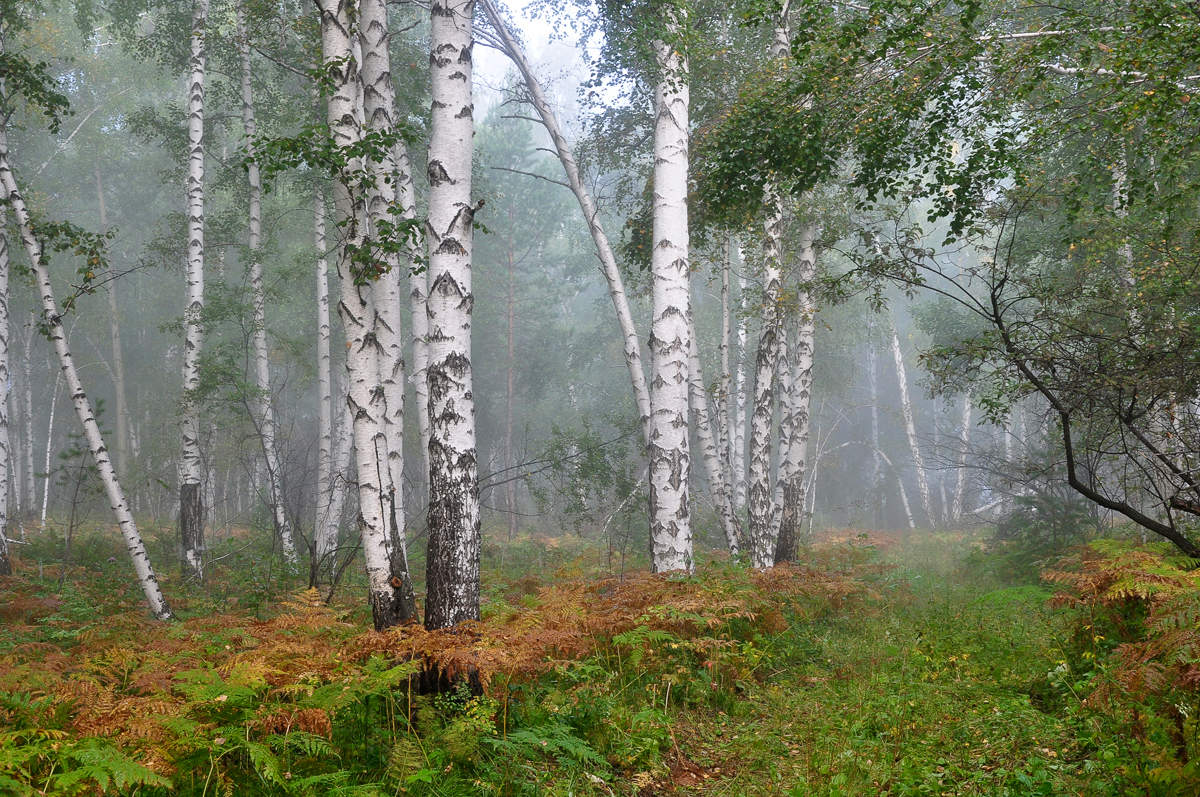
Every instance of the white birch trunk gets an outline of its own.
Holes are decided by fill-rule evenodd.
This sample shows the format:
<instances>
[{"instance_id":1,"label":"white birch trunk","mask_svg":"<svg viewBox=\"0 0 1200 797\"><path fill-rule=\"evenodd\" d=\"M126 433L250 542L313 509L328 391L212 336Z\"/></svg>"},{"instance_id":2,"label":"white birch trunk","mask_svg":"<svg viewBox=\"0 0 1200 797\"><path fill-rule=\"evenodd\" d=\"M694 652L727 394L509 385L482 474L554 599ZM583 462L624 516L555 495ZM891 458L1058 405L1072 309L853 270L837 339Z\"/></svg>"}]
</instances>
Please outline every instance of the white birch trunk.
<instances>
[{"instance_id":1,"label":"white birch trunk","mask_svg":"<svg viewBox=\"0 0 1200 797\"><path fill-rule=\"evenodd\" d=\"M704 383L693 319L689 317L689 373L691 406L709 483L731 556L736 558L741 550L740 533L721 454L712 426L708 409L708 398Z\"/></svg>"},{"instance_id":2,"label":"white birch trunk","mask_svg":"<svg viewBox=\"0 0 1200 797\"><path fill-rule=\"evenodd\" d=\"M292 527L286 512L281 461L278 454L276 422L274 416L266 322L264 278L260 253L261 237L261 207L263 190L259 167L254 159L247 160L249 206L248 219L248 252L252 307L252 341L256 392L252 404L267 471L268 493L275 533L280 542L285 559L294 567L298 559ZM251 153L257 129L251 79L250 46L243 7L240 1L236 7L237 36L241 76L240 82L243 126L248 148Z\"/></svg>"},{"instance_id":3,"label":"white birch trunk","mask_svg":"<svg viewBox=\"0 0 1200 797\"><path fill-rule=\"evenodd\" d=\"M776 542L773 525L774 507L771 477L771 436L775 383L777 379L782 339L782 321L780 307L782 284L781 262L784 213L783 198L773 180L764 189L765 219L763 245L763 326L755 361L754 403L751 421L750 454L747 501L752 566L761 569L773 566ZM770 50L771 59L785 57L789 46L786 19L788 9L786 3L782 10Z\"/></svg>"},{"instance_id":4,"label":"white birch trunk","mask_svg":"<svg viewBox=\"0 0 1200 797\"><path fill-rule=\"evenodd\" d=\"M443 628L479 618L480 514L471 355L473 214L472 195L473 116L472 67L474 0L434 0L431 4L431 56L432 110L427 172L430 184L427 242L429 251L428 284L428 354L429 414L431 422L427 572L426 628Z\"/></svg>"},{"instance_id":5,"label":"white birch trunk","mask_svg":"<svg viewBox=\"0 0 1200 797\"><path fill-rule=\"evenodd\" d=\"M204 534L205 512L203 492L203 464L200 450L199 407L195 396L200 384L199 364L203 342L205 198L204 132L206 61L206 29L209 0L194 0L191 36L190 74L188 98L187 230L187 292L184 319L185 338L182 373L182 394L179 417L181 444L178 472L179 481L181 557L183 569L201 580L204 574Z\"/></svg>"},{"instance_id":6,"label":"white birch trunk","mask_svg":"<svg viewBox=\"0 0 1200 797\"><path fill-rule=\"evenodd\" d=\"M331 517L331 480L333 476L333 420L332 377L330 343L331 333L325 212L325 195L323 189L317 188L314 198L314 243L316 255L317 361L318 391L318 439L316 501L316 515L314 523L314 554L319 564L323 563L327 555L336 547L337 531L337 520Z\"/></svg>"},{"instance_id":7,"label":"white birch trunk","mask_svg":"<svg viewBox=\"0 0 1200 797\"><path fill-rule=\"evenodd\" d=\"M617 261L601 222L598 209L583 179L576 160L539 82L533 73L523 50L500 16L492 0L480 0L485 12L504 45L505 51L520 72L529 94L529 98L550 136L572 191L576 197L593 240L622 334L624 353L643 433L643 442L648 446L650 435L650 396L642 363L640 342Z\"/></svg>"},{"instance_id":8,"label":"white birch trunk","mask_svg":"<svg viewBox=\"0 0 1200 797\"><path fill-rule=\"evenodd\" d=\"M694 565L688 491L690 467L688 410L690 337L688 325L690 314L690 283L687 194L688 186L688 140L690 95L686 62L673 42L659 41L653 43L659 75L655 103L652 276L653 280L653 315L650 345L652 368L650 387L651 412L649 454L650 531L653 571L692 570ZM678 34L678 20L667 21L668 35Z\"/></svg>"},{"instance_id":9,"label":"white birch trunk","mask_svg":"<svg viewBox=\"0 0 1200 797\"><path fill-rule=\"evenodd\" d=\"M963 516L966 479L966 462L970 446L971 426L973 403L971 394L968 392L964 397L960 424L959 445L955 485L951 509L951 518L954 523L960 522Z\"/></svg>"},{"instance_id":10,"label":"white birch trunk","mask_svg":"<svg viewBox=\"0 0 1200 797\"><path fill-rule=\"evenodd\" d=\"M24 246L32 267L42 306L42 321L59 358L61 369L98 473L123 536L140 584L152 613L159 619L170 619L172 615L161 591L138 530L131 514L90 404L79 378L65 335L60 311L55 300L48 270L43 262L40 242L35 238L30 217L10 166L6 133L0 130L0 182L19 226Z\"/></svg>"},{"instance_id":11,"label":"white birch trunk","mask_svg":"<svg viewBox=\"0 0 1200 797\"><path fill-rule=\"evenodd\" d=\"M24 483L23 487L27 511L32 515L36 500L36 488L34 458L33 388L32 383L32 365L31 358L35 323L33 311L30 311L23 338L22 365L23 383L22 422L24 442L23 450L24 464Z\"/></svg>"},{"instance_id":12,"label":"white birch trunk","mask_svg":"<svg viewBox=\"0 0 1200 797\"><path fill-rule=\"evenodd\" d=\"M811 415L812 372L814 361L815 316L816 309L809 286L816 274L815 228L807 223L801 230L798 242L798 259L796 274L800 287L797 293L796 324L795 337L788 348L787 366L790 370L783 411L788 415L790 436L786 443L780 466L780 481L782 485L781 505L779 511L780 521L775 552L775 562L794 561L797 555L797 548L803 537L805 490Z\"/></svg>"},{"instance_id":13,"label":"white birch trunk","mask_svg":"<svg viewBox=\"0 0 1200 797\"><path fill-rule=\"evenodd\" d=\"M381 630L410 619L403 596L409 585L392 573L388 536L389 498L385 497L387 447L383 424L378 350L374 338L375 322L374 292L367 275L361 275L351 255L362 248L367 224L364 187L354 175L363 166L356 158L334 184L334 203L342 230L343 244L339 251L338 268L341 299L339 307L347 344L347 402L352 416L359 505L358 524L364 550L370 603L375 629ZM361 141L362 130L359 114L359 95L352 23L356 9L349 0L319 0L324 67L332 85L327 104L327 120L335 144L342 149Z\"/></svg>"},{"instance_id":14,"label":"white birch trunk","mask_svg":"<svg viewBox=\"0 0 1200 797\"><path fill-rule=\"evenodd\" d=\"M732 333L731 318L730 275L730 265L732 242L728 242L724 252L721 271L721 335L719 345L719 356L720 372L718 376L716 410L714 414L717 431L717 442L720 452L720 459L726 472L725 481L732 494L732 461L730 455L730 402L732 381L730 363L730 346Z\"/></svg>"},{"instance_id":15,"label":"white birch trunk","mask_svg":"<svg viewBox=\"0 0 1200 797\"><path fill-rule=\"evenodd\" d=\"M739 309L736 330L737 359L734 377L734 395L733 406L734 414L730 436L730 455L734 501L735 509L739 511L745 508L747 487L745 454L746 450L746 441L745 436L747 416L746 365L748 311L747 302L747 280L745 274L745 263L740 245L737 249L739 263L742 267L738 276L738 295Z\"/></svg>"},{"instance_id":16,"label":"white birch trunk","mask_svg":"<svg viewBox=\"0 0 1200 797\"><path fill-rule=\"evenodd\" d=\"M9 271L10 265L7 236L5 230L8 214L0 208L0 576L10 576L12 572L8 542L8 503L10 483L10 438L9 434L11 379L9 364L10 321L9 306Z\"/></svg>"},{"instance_id":17,"label":"white birch trunk","mask_svg":"<svg viewBox=\"0 0 1200 797\"><path fill-rule=\"evenodd\" d=\"M51 482L51 461L54 426L57 400L60 390L62 379L62 374L58 373L55 380L48 415L43 474L42 497L39 520L41 529L45 531L47 515L49 490ZM67 335L64 330L64 341Z\"/></svg>"},{"instance_id":18,"label":"white birch trunk","mask_svg":"<svg viewBox=\"0 0 1200 797\"><path fill-rule=\"evenodd\" d=\"M936 523L927 473L916 432L913 408L909 396L905 365L897 331L893 322L891 329L891 346L895 367L902 414L904 420L906 434L915 468L918 488L926 518L931 525Z\"/></svg>"},{"instance_id":19,"label":"white birch trunk","mask_svg":"<svg viewBox=\"0 0 1200 797\"><path fill-rule=\"evenodd\" d=\"M402 582L403 619L412 619L416 611L408 563L403 500L403 468L405 368L402 328L402 309L405 299L401 285L402 271L411 272L411 257L405 262L397 253L383 252L379 258L386 270L373 282L375 313L375 337L383 403L382 416L387 458L380 471L384 478L383 493L391 578ZM359 73L366 124L369 132L392 133L396 114L395 96L390 65L388 23L385 0L360 0L360 22L359 39L362 58ZM368 191L367 208L371 240L400 219L392 215L399 202L397 178L401 171L402 146L395 145L387 151L381 161L367 164L373 181ZM413 198L410 194L407 206L400 210L411 220ZM403 160L407 171L407 153L403 151Z\"/></svg>"}]
</instances>

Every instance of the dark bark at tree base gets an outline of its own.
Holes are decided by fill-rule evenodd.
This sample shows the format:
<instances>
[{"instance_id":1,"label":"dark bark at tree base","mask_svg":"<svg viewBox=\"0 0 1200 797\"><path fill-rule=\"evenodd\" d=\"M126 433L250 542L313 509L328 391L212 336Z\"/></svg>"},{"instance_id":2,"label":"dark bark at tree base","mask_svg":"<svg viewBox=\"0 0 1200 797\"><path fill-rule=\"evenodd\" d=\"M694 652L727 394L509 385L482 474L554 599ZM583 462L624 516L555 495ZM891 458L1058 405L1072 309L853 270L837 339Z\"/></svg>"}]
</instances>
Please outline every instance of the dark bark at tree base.
<instances>
[{"instance_id":1,"label":"dark bark at tree base","mask_svg":"<svg viewBox=\"0 0 1200 797\"><path fill-rule=\"evenodd\" d=\"M12 572L11 560L6 553L0 556L0 576L10 576Z\"/></svg>"},{"instance_id":2,"label":"dark bark at tree base","mask_svg":"<svg viewBox=\"0 0 1200 797\"><path fill-rule=\"evenodd\" d=\"M803 499L803 491L793 484L789 483L784 485L779 531L774 556L775 564L786 562L794 562L797 557L800 530L803 518L801 503Z\"/></svg>"},{"instance_id":3,"label":"dark bark at tree base","mask_svg":"<svg viewBox=\"0 0 1200 797\"><path fill-rule=\"evenodd\" d=\"M181 567L184 575L195 575L203 578L202 558L204 549L204 522L205 522L202 484L182 484L180 488L180 519ZM189 555L198 557L190 560Z\"/></svg>"},{"instance_id":4,"label":"dark bark at tree base","mask_svg":"<svg viewBox=\"0 0 1200 797\"><path fill-rule=\"evenodd\" d=\"M376 632L416 621L415 596L409 578L393 575L391 579L391 592L384 594L372 594L369 599L371 604L373 622Z\"/></svg>"},{"instance_id":5,"label":"dark bark at tree base","mask_svg":"<svg viewBox=\"0 0 1200 797\"><path fill-rule=\"evenodd\" d=\"M482 682L478 670L473 668L465 673L457 673L450 675L431 660L426 660L421 671L413 677L413 686L416 693L422 695L441 694L455 690L460 684L465 682L472 696L479 696L483 694Z\"/></svg>"}]
</instances>

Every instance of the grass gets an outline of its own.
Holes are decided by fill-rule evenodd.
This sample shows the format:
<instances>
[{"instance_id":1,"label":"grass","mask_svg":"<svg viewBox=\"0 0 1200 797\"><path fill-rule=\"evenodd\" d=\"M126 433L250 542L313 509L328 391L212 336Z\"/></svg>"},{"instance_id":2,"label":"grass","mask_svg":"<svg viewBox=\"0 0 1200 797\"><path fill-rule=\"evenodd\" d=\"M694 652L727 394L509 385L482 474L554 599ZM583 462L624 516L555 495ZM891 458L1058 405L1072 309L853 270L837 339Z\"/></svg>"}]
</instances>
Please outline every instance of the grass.
<instances>
[{"instance_id":1,"label":"grass","mask_svg":"<svg viewBox=\"0 0 1200 797\"><path fill-rule=\"evenodd\" d=\"M366 615L352 593L327 610L302 597L272 614L270 598L297 586L267 581L245 567L263 552L244 551L204 589L174 587L183 621L163 628L146 620L120 560L103 534L78 547L91 554L71 572L29 568L0 595L0 723L0 794L8 783L46 794L559 794L1030 795L1189 794L1194 785L1149 777L1145 750L1110 716L1084 705L1087 689L1075 666L1076 615L1048 607L1046 587L1002 573L968 534L928 534L905 540L848 536L813 550L806 568L759 577L719 560L706 563L695 578L664 580L638 575L598 582L602 556L579 541L524 541L492 552L485 622L469 636L433 637L414 630L385 635L362 634ZM482 672L483 693L461 686L441 695L416 695L408 678L423 658L441 666ZM534 561L556 575L549 585L528 576Z\"/></svg>"}]
</instances>

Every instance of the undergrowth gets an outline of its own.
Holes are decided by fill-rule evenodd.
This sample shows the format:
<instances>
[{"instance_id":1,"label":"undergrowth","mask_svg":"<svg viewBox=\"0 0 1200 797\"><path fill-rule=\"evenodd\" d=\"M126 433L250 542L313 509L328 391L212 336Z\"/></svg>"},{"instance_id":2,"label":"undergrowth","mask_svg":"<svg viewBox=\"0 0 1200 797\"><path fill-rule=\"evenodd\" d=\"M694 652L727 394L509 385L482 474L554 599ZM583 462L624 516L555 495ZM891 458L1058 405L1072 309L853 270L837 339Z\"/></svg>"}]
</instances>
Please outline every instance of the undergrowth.
<instances>
[{"instance_id":1,"label":"undergrowth","mask_svg":"<svg viewBox=\"0 0 1200 797\"><path fill-rule=\"evenodd\" d=\"M95 563L69 573L24 571L7 585L0 636L0 794L287 795L795 794L1173 795L1198 793L1196 691L1200 678L1200 585L1194 572L1159 548L1101 541L1059 562L1045 584L1020 583L981 563L982 538L946 533L911 538L847 533L808 552L804 565L755 574L721 559L707 562L689 579L638 573L598 578L584 558L541 547L538 557L559 556L560 576L544 584L519 567L523 543L505 555L509 579L496 578L482 622L439 633L416 626L365 634L359 606L326 605L316 592L296 592L271 615L220 581L190 595L182 621L166 626L149 622L119 575ZM421 687L441 679L442 691L423 694Z\"/></svg>"}]
</instances>

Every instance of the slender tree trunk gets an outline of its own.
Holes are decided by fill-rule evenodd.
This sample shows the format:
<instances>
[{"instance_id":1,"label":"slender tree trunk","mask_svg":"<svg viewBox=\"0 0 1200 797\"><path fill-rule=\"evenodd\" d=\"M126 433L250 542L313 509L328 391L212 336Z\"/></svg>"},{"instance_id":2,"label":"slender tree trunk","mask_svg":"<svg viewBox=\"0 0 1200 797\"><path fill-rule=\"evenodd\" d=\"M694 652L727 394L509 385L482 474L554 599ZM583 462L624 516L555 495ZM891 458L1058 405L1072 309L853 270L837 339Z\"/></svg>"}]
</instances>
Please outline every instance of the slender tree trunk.
<instances>
[{"instance_id":1,"label":"slender tree trunk","mask_svg":"<svg viewBox=\"0 0 1200 797\"><path fill-rule=\"evenodd\" d=\"M584 181L574 156L539 82L534 75L523 50L500 16L492 0L479 0L491 23L503 42L506 53L515 64L529 92L529 98L550 136L570 187L577 199L592 237L617 317L623 340L625 358L640 419L644 443L649 446L650 432L650 397L641 356L640 343L615 255L600 220L598 209Z\"/></svg>"},{"instance_id":2,"label":"slender tree trunk","mask_svg":"<svg viewBox=\"0 0 1200 797\"><path fill-rule=\"evenodd\" d=\"M402 622L414 619L417 612L408 562L403 497L404 388L405 384L404 341L401 322L404 299L400 271L411 272L412 262L403 262L398 254L384 251L380 259L387 269L374 280L375 337L383 403L382 416L387 459L380 466L385 518L387 522L387 549L390 584L401 583L396 609ZM394 90L390 65L388 21L385 0L360 0L360 25L359 38L362 55L360 71L363 105L368 131L384 134L392 132L396 115ZM373 178L367 201L367 214L370 225L369 239L377 240L394 221L393 211L400 200L397 191L397 175L402 170L397 147L392 146L380 162L372 161L367 167ZM412 217L412 197L401 211Z\"/></svg>"},{"instance_id":3,"label":"slender tree trunk","mask_svg":"<svg viewBox=\"0 0 1200 797\"><path fill-rule=\"evenodd\" d=\"M741 533L733 507L730 489L719 448L712 430L708 408L708 397L705 389L693 319L689 318L689 372L691 404L692 411L710 486L731 556L736 557L741 549Z\"/></svg>"},{"instance_id":4,"label":"slender tree trunk","mask_svg":"<svg viewBox=\"0 0 1200 797\"><path fill-rule=\"evenodd\" d=\"M732 242L728 242L722 259L721 276L721 335L719 345L720 372L718 376L716 411L714 415L717 432L717 442L720 452L720 459L726 472L725 481L732 494L732 460L730 456L730 406L731 388L730 347L732 331L731 323L730 282L730 266Z\"/></svg>"},{"instance_id":5,"label":"slender tree trunk","mask_svg":"<svg viewBox=\"0 0 1200 797\"><path fill-rule=\"evenodd\" d=\"M906 371L899 338L894 324L891 326L891 345L895 368L902 413L904 420L906 433L915 469L918 487L923 509L930 524L936 524L936 518L933 508L927 473L916 432L913 408L909 398Z\"/></svg>"},{"instance_id":6,"label":"slender tree trunk","mask_svg":"<svg viewBox=\"0 0 1200 797\"><path fill-rule=\"evenodd\" d=\"M870 433L870 444L872 452L872 475L871 479L872 497L875 509L874 527L879 528L883 525L883 500L882 486L883 482L882 459L880 452L879 416L878 363L876 348L875 324L873 318L868 320L867 349L866 353L869 391Z\"/></svg>"},{"instance_id":7,"label":"slender tree trunk","mask_svg":"<svg viewBox=\"0 0 1200 797\"><path fill-rule=\"evenodd\" d=\"M298 558L292 527L286 511L282 467L277 448L277 432L273 406L266 322L266 302L263 270L260 253L261 237L261 207L263 190L258 162L250 158L247 162L249 204L248 221L248 245L249 275L252 303L252 339L256 394L251 404L267 470L268 492L275 532L288 564L295 565ZM251 78L250 46L243 5L240 1L236 6L237 39L241 74L240 82L243 126L248 150L252 154L257 128Z\"/></svg>"},{"instance_id":8,"label":"slender tree trunk","mask_svg":"<svg viewBox=\"0 0 1200 797\"><path fill-rule=\"evenodd\" d=\"M653 246L651 260L653 283L653 316L650 345L652 355L650 457L650 531L653 571L692 570L694 564L688 490L690 467L688 410L690 337L688 326L690 314L690 281L687 195L689 107L688 66L675 42L658 40L653 44L659 73L655 104L653 199ZM667 20L668 36L678 35L678 19Z\"/></svg>"},{"instance_id":9,"label":"slender tree trunk","mask_svg":"<svg viewBox=\"0 0 1200 797\"><path fill-rule=\"evenodd\" d=\"M959 445L955 485L950 516L954 523L958 523L962 520L964 508L964 499L966 480L966 462L970 446L971 426L973 403L971 394L969 392L964 395L960 426Z\"/></svg>"},{"instance_id":10,"label":"slender tree trunk","mask_svg":"<svg viewBox=\"0 0 1200 797\"><path fill-rule=\"evenodd\" d=\"M0 576L10 576L12 572L7 536L9 523L8 508L10 473L9 401L11 380L9 369L10 320L9 305L9 258L8 241L5 229L7 225L7 212L0 208L0 392L0 489Z\"/></svg>"},{"instance_id":11,"label":"slender tree trunk","mask_svg":"<svg viewBox=\"0 0 1200 797\"><path fill-rule=\"evenodd\" d=\"M196 397L200 382L199 364L203 342L205 191L204 132L206 61L206 29L208 0L194 0L191 43L188 122L187 215L188 226L187 283L187 299L184 315L185 341L182 374L183 390L179 418L181 441L179 476L181 556L183 569L201 580L204 574L204 536L205 510L203 498L203 463L200 450L199 408Z\"/></svg>"},{"instance_id":12,"label":"slender tree trunk","mask_svg":"<svg viewBox=\"0 0 1200 797\"><path fill-rule=\"evenodd\" d=\"M505 436L504 441L505 458L504 463L506 467L514 468L516 464L513 446L515 387L515 270L511 240L507 249L507 268L508 274L507 297L507 358ZM506 506L508 513L508 540L514 539L517 532L516 479L509 479L506 485ZM510 222L512 213L510 209Z\"/></svg>"},{"instance_id":13,"label":"slender tree trunk","mask_svg":"<svg viewBox=\"0 0 1200 797\"><path fill-rule=\"evenodd\" d=\"M23 487L27 511L32 515L36 501L36 490L34 458L33 388L32 383L32 352L35 322L34 315L30 310L23 338L22 364L23 384L23 400L22 404L24 448L23 452L24 462L24 483Z\"/></svg>"},{"instance_id":14,"label":"slender tree trunk","mask_svg":"<svg viewBox=\"0 0 1200 797\"><path fill-rule=\"evenodd\" d=\"M738 277L739 292L738 296L739 308L736 332L737 354L736 371L734 377L734 399L733 403L734 415L730 437L731 450L730 455L735 510L745 509L747 496L746 449L747 398L746 383L746 363L748 311L747 302L747 280L745 274L745 263L738 246L739 262L743 268Z\"/></svg>"},{"instance_id":15,"label":"slender tree trunk","mask_svg":"<svg viewBox=\"0 0 1200 797\"><path fill-rule=\"evenodd\" d=\"M113 274L106 287L109 309L109 323L112 354L112 367L115 407L116 431L115 465L119 478L126 479L128 474L130 450L129 413L128 409L123 350L121 339L117 294L118 276ZM108 227L106 204L101 173L98 164L94 169L99 215L100 227L105 231Z\"/></svg>"},{"instance_id":16,"label":"slender tree trunk","mask_svg":"<svg viewBox=\"0 0 1200 797\"><path fill-rule=\"evenodd\" d=\"M473 0L432 0L431 11L432 118L428 162L430 187L427 241L429 250L428 339L429 416L431 424L427 572L426 628L436 629L479 618L479 574L480 530L475 423L471 360L473 212L471 179L474 125L472 96Z\"/></svg>"},{"instance_id":17,"label":"slender tree trunk","mask_svg":"<svg viewBox=\"0 0 1200 797\"><path fill-rule=\"evenodd\" d=\"M361 270L352 255L364 248L367 222L365 187L356 175L364 167L359 159L352 159L334 185L334 201L343 240L337 261L341 298L339 306L347 344L347 402L352 416L359 510L358 524L366 561L369 601L377 631L408 620L406 594L412 587L393 574L389 546L390 496L383 492L387 483L387 444L384 428L379 352L375 337L374 291ZM347 0L319 0L324 65L331 84L327 107L328 124L335 144L343 149L361 142L362 128L359 116L359 86L354 53L351 5Z\"/></svg>"},{"instance_id":18,"label":"slender tree trunk","mask_svg":"<svg viewBox=\"0 0 1200 797\"><path fill-rule=\"evenodd\" d=\"M314 245L317 253L316 262L318 413L318 451L316 497L317 505L314 526L314 554L319 563L336 547L337 521L330 516L333 443L333 409L330 340L331 334L326 233L325 224L325 191L318 186L314 198Z\"/></svg>"},{"instance_id":19,"label":"slender tree trunk","mask_svg":"<svg viewBox=\"0 0 1200 797\"><path fill-rule=\"evenodd\" d=\"M49 490L51 482L51 470L52 450L55 415L57 400L60 391L62 376L60 372L55 378L48 414L46 441L44 456L43 485L40 515L40 528L44 530L46 526Z\"/></svg>"},{"instance_id":20,"label":"slender tree trunk","mask_svg":"<svg viewBox=\"0 0 1200 797\"><path fill-rule=\"evenodd\" d=\"M797 313L795 338L789 347L790 388L784 410L790 415L789 427L791 434L780 470L783 488L779 531L775 552L775 562L794 561L802 534L804 516L807 457L810 430L812 373L814 360L815 314L816 308L808 286L815 277L816 252L814 246L815 227L806 224L801 231L798 243L797 281L801 284L797 294Z\"/></svg>"},{"instance_id":21,"label":"slender tree trunk","mask_svg":"<svg viewBox=\"0 0 1200 797\"><path fill-rule=\"evenodd\" d=\"M10 167L6 134L0 130L0 179L10 207L18 223L26 252L29 258L42 303L42 321L59 358L61 369L96 467L130 555L140 584L153 614L160 619L170 619L172 615L162 594L138 530L130 512L89 401L81 383L64 333L61 314L54 297L47 267L43 261L41 244L34 236L32 222Z\"/></svg>"}]
</instances>

